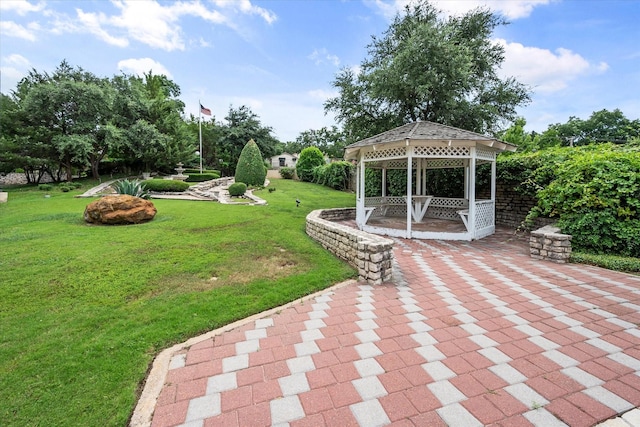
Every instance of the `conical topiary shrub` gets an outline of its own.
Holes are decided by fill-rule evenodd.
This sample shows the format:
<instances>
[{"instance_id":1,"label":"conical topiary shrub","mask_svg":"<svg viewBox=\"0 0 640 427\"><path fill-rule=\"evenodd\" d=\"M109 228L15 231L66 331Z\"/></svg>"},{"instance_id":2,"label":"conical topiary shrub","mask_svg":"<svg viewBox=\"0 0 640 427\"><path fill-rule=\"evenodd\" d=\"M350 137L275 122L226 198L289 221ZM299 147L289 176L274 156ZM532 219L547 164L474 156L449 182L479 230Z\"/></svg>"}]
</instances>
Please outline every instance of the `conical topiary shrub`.
<instances>
[{"instance_id":1,"label":"conical topiary shrub","mask_svg":"<svg viewBox=\"0 0 640 427\"><path fill-rule=\"evenodd\" d=\"M235 181L244 183L248 186L263 186L265 182L267 172L259 147L252 138L244 147L241 153L236 167L235 176Z\"/></svg>"}]
</instances>

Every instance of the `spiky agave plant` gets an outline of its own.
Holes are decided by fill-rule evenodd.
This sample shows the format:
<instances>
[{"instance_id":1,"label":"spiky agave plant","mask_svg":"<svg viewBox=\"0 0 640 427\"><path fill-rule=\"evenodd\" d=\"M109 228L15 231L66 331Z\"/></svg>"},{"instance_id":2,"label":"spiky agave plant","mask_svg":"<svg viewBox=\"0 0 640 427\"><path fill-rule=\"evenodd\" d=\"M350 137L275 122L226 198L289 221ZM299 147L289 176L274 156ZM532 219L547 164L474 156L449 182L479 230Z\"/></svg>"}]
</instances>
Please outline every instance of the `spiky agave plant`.
<instances>
[{"instance_id":1,"label":"spiky agave plant","mask_svg":"<svg viewBox=\"0 0 640 427\"><path fill-rule=\"evenodd\" d=\"M117 181L111 185L117 194L124 194L142 198L145 199L149 199L150 195L146 188L146 184L144 182L137 180L133 180L124 179Z\"/></svg>"}]
</instances>

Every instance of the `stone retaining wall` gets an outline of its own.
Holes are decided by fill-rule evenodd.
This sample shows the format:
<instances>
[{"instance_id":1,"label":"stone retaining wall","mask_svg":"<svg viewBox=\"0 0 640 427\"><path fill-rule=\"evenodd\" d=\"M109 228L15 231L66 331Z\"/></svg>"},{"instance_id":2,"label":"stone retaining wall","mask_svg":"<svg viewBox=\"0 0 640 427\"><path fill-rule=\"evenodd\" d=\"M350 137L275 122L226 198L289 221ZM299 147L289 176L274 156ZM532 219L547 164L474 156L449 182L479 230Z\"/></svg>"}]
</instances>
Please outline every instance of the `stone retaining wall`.
<instances>
[{"instance_id":1,"label":"stone retaining wall","mask_svg":"<svg viewBox=\"0 0 640 427\"><path fill-rule=\"evenodd\" d=\"M347 262L358 270L358 279L373 285L377 285L390 280L392 275L393 241L389 239L362 231L333 221L355 220L355 208L340 208L338 209L316 210L308 214L306 218L306 231L308 235L334 254Z\"/></svg>"},{"instance_id":2,"label":"stone retaining wall","mask_svg":"<svg viewBox=\"0 0 640 427\"><path fill-rule=\"evenodd\" d=\"M530 243L530 254L532 258L548 260L559 263L564 263L568 262L571 252L571 235L561 234L558 227L548 225L537 230L531 232Z\"/></svg>"},{"instance_id":3,"label":"stone retaining wall","mask_svg":"<svg viewBox=\"0 0 640 427\"><path fill-rule=\"evenodd\" d=\"M0 185L24 185L28 183L27 177L26 177L25 173L20 173L12 172L5 175L0 174ZM51 177L47 173L41 178L40 183L49 183L54 182Z\"/></svg>"},{"instance_id":4,"label":"stone retaining wall","mask_svg":"<svg viewBox=\"0 0 640 427\"><path fill-rule=\"evenodd\" d=\"M537 205L537 198L522 194L516 191L514 186L496 183L496 225L501 225L514 228L519 228L532 208ZM533 229L540 228L544 226L549 225L554 221L553 219L540 217L535 219Z\"/></svg>"}]
</instances>

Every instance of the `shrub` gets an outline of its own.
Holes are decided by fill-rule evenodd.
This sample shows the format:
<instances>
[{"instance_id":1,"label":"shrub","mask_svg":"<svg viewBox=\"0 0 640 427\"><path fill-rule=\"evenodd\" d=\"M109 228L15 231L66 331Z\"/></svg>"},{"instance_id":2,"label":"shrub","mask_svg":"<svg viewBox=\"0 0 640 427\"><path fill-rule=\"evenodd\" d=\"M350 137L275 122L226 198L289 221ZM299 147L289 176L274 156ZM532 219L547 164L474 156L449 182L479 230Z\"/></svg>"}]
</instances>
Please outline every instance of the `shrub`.
<instances>
[{"instance_id":1,"label":"shrub","mask_svg":"<svg viewBox=\"0 0 640 427\"><path fill-rule=\"evenodd\" d=\"M152 179L144 182L147 191L160 192L182 192L190 187L188 183L182 181L176 180L162 180Z\"/></svg>"},{"instance_id":2,"label":"shrub","mask_svg":"<svg viewBox=\"0 0 640 427\"><path fill-rule=\"evenodd\" d=\"M280 174L283 179L293 179L295 174L295 170L294 168L286 167L282 167L279 171Z\"/></svg>"},{"instance_id":3,"label":"shrub","mask_svg":"<svg viewBox=\"0 0 640 427\"><path fill-rule=\"evenodd\" d=\"M247 189L247 185L245 183L241 182L234 182L236 183L230 185L228 189L229 194L233 197L239 197L244 195Z\"/></svg>"},{"instance_id":4,"label":"shrub","mask_svg":"<svg viewBox=\"0 0 640 427\"><path fill-rule=\"evenodd\" d=\"M615 149L609 144L600 144L594 149L576 150L569 160L554 165L554 179L544 188L537 192L538 204L529 215L529 220L541 215L558 218L557 224L564 232L573 236L572 243L575 248L599 254L616 254L625 256L640 257L640 162L640 152Z\"/></svg>"},{"instance_id":5,"label":"shrub","mask_svg":"<svg viewBox=\"0 0 640 427\"><path fill-rule=\"evenodd\" d=\"M39 190L44 191L48 191L52 190L53 186L50 184L39 184L38 187Z\"/></svg>"},{"instance_id":6,"label":"shrub","mask_svg":"<svg viewBox=\"0 0 640 427\"><path fill-rule=\"evenodd\" d=\"M321 151L316 147L307 147L301 151L299 158L296 165L296 174L300 180L312 183L314 178L313 171L315 167L324 165L325 163L324 157Z\"/></svg>"},{"instance_id":7,"label":"shrub","mask_svg":"<svg viewBox=\"0 0 640 427\"><path fill-rule=\"evenodd\" d=\"M205 173L201 174L197 173L190 173L187 179L185 180L188 182L202 182L220 178L220 175L216 173Z\"/></svg>"},{"instance_id":8,"label":"shrub","mask_svg":"<svg viewBox=\"0 0 640 427\"><path fill-rule=\"evenodd\" d=\"M78 189L82 187L82 184L79 182L71 182L67 184L69 185L75 189Z\"/></svg>"},{"instance_id":9,"label":"shrub","mask_svg":"<svg viewBox=\"0 0 640 427\"><path fill-rule=\"evenodd\" d=\"M23 173L25 172L23 168L16 168L15 171L15 173Z\"/></svg>"},{"instance_id":10,"label":"shrub","mask_svg":"<svg viewBox=\"0 0 640 427\"><path fill-rule=\"evenodd\" d=\"M142 198L147 200L150 196L146 188L148 182L142 182L138 180L132 180L124 179L115 182L111 186L117 194L124 194Z\"/></svg>"},{"instance_id":11,"label":"shrub","mask_svg":"<svg viewBox=\"0 0 640 427\"><path fill-rule=\"evenodd\" d=\"M69 185L65 184L61 184L57 187L63 192L68 192L72 189Z\"/></svg>"},{"instance_id":12,"label":"shrub","mask_svg":"<svg viewBox=\"0 0 640 427\"><path fill-rule=\"evenodd\" d=\"M239 183L244 183L249 186L263 186L265 182L267 170L264 164L260 150L258 146L252 138L244 147L239 157L235 173L235 181Z\"/></svg>"},{"instance_id":13,"label":"shrub","mask_svg":"<svg viewBox=\"0 0 640 427\"><path fill-rule=\"evenodd\" d=\"M612 270L634 273L640 273L640 258L630 257L624 257L612 255L599 255L573 251L570 257L570 262L593 265Z\"/></svg>"},{"instance_id":14,"label":"shrub","mask_svg":"<svg viewBox=\"0 0 640 427\"><path fill-rule=\"evenodd\" d=\"M346 161L341 161L339 162L335 162L318 166L313 170L314 176L314 182L338 190L345 190L349 187L349 183L351 176L355 171L355 167L350 163Z\"/></svg>"},{"instance_id":15,"label":"shrub","mask_svg":"<svg viewBox=\"0 0 640 427\"><path fill-rule=\"evenodd\" d=\"M190 169L185 169L184 174L199 174L201 169L197 168L188 168ZM219 170L209 169L211 170L205 169L203 169L202 172L204 174L217 174L219 177L221 174Z\"/></svg>"}]
</instances>

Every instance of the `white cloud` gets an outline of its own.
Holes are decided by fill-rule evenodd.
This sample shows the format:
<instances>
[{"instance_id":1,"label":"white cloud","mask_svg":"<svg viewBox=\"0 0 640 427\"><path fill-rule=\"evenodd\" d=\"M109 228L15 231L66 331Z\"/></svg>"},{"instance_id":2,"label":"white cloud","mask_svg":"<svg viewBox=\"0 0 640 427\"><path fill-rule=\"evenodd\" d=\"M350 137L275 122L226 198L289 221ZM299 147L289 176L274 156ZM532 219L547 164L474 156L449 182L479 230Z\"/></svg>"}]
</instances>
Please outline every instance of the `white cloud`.
<instances>
[{"instance_id":1,"label":"white cloud","mask_svg":"<svg viewBox=\"0 0 640 427\"><path fill-rule=\"evenodd\" d=\"M277 15L273 12L258 6L252 4L250 0L213 0L214 4L215 4L219 7L225 8L229 8L240 12L246 14L252 14L260 16L263 20L269 24L271 24L277 20Z\"/></svg>"},{"instance_id":2,"label":"white cloud","mask_svg":"<svg viewBox=\"0 0 640 427\"><path fill-rule=\"evenodd\" d=\"M113 3L120 11L120 15L109 18L109 24L119 28L124 29L129 37L155 48L163 49L167 51L180 50L184 50L184 42L182 38L181 29L175 22L179 19L179 15L172 13L171 7L165 7L154 1L147 2L139 1L117 1Z\"/></svg>"},{"instance_id":3,"label":"white cloud","mask_svg":"<svg viewBox=\"0 0 640 427\"><path fill-rule=\"evenodd\" d=\"M535 7L549 4L552 0L511 0L507 1L501 0L435 0L434 3L436 7L452 15L462 14L479 7L486 7L493 11L497 12L509 19L518 19L528 17Z\"/></svg>"},{"instance_id":4,"label":"white cloud","mask_svg":"<svg viewBox=\"0 0 640 427\"><path fill-rule=\"evenodd\" d=\"M2 87L0 87L0 91L3 93L7 93L11 90L15 89L18 83L27 73L31 66L31 64L29 60L21 55L17 54L11 54L0 58L0 74L2 77Z\"/></svg>"},{"instance_id":5,"label":"white cloud","mask_svg":"<svg viewBox=\"0 0 640 427\"><path fill-rule=\"evenodd\" d=\"M23 16L31 12L39 12L45 8L45 2L40 2L33 4L25 0L12 0L10 1L4 1L0 3L0 11L5 12L14 12L21 16Z\"/></svg>"},{"instance_id":6,"label":"white cloud","mask_svg":"<svg viewBox=\"0 0 640 427\"><path fill-rule=\"evenodd\" d=\"M326 62L330 63L337 67L340 65L340 59L335 54L330 54L326 48L319 49L315 49L309 56L308 54L308 59L312 60L317 66Z\"/></svg>"},{"instance_id":7,"label":"white cloud","mask_svg":"<svg viewBox=\"0 0 640 427\"><path fill-rule=\"evenodd\" d=\"M580 55L564 48L558 48L553 52L546 49L525 46L519 43L509 43L502 39L494 40L505 48L505 60L501 69L501 74L505 76L512 76L522 83L532 86L536 92L549 93L556 92L567 87L569 82L581 75L591 72L603 73L608 69L608 65L604 63L593 65Z\"/></svg>"},{"instance_id":8,"label":"white cloud","mask_svg":"<svg viewBox=\"0 0 640 427\"><path fill-rule=\"evenodd\" d=\"M30 64L29 60L21 55L17 54L11 54L5 57L2 57L2 63L10 65L19 67L23 69L29 68Z\"/></svg>"},{"instance_id":9,"label":"white cloud","mask_svg":"<svg viewBox=\"0 0 640 427\"><path fill-rule=\"evenodd\" d=\"M125 72L141 76L145 73L152 71L154 75L165 75L169 78L173 77L166 67L151 58L132 58L119 61L117 65L119 70Z\"/></svg>"},{"instance_id":10,"label":"white cloud","mask_svg":"<svg viewBox=\"0 0 640 427\"><path fill-rule=\"evenodd\" d=\"M497 12L509 19L516 19L528 17L535 7L547 4L554 0L448 0L431 0L436 8L442 11L447 15L456 15L463 14L479 7L486 7L495 12ZM393 19L398 12L402 12L407 5L415 4L417 0L394 0L390 1L382 0L371 0L367 3L388 19Z\"/></svg>"},{"instance_id":11,"label":"white cloud","mask_svg":"<svg viewBox=\"0 0 640 427\"><path fill-rule=\"evenodd\" d=\"M83 29L109 44L120 47L126 47L129 43L127 39L122 37L113 37L102 28L102 24L108 20L103 13L98 14L92 13L84 13L82 10L76 9L77 15Z\"/></svg>"},{"instance_id":12,"label":"white cloud","mask_svg":"<svg viewBox=\"0 0 640 427\"><path fill-rule=\"evenodd\" d=\"M7 37L15 37L20 38L31 41L36 41L36 37L35 30L37 30L37 24L31 24L29 28L23 26L16 23L12 21L0 21L0 34Z\"/></svg>"},{"instance_id":13,"label":"white cloud","mask_svg":"<svg viewBox=\"0 0 640 427\"><path fill-rule=\"evenodd\" d=\"M237 26L231 17L224 14L217 10L209 9L199 1L181 1L169 3L160 3L155 0L140 1L122 0L113 0L112 4L119 10L119 14L108 16L103 13L92 13L76 9L78 24L66 22L64 18L59 18L56 27L59 32L65 31L72 32L87 32L95 35L100 39L110 44L122 47L128 46L128 39L132 39L152 47L168 51L185 50L185 43L183 31L180 25L180 19L185 16L192 16L213 24L224 24L237 31ZM212 3L222 9L241 14L257 15L270 24L278 18L273 12L254 5L248 0L241 0L223 1L217 0ZM210 44L200 37L199 46L204 47ZM112 34L119 31L119 35Z\"/></svg>"}]
</instances>

